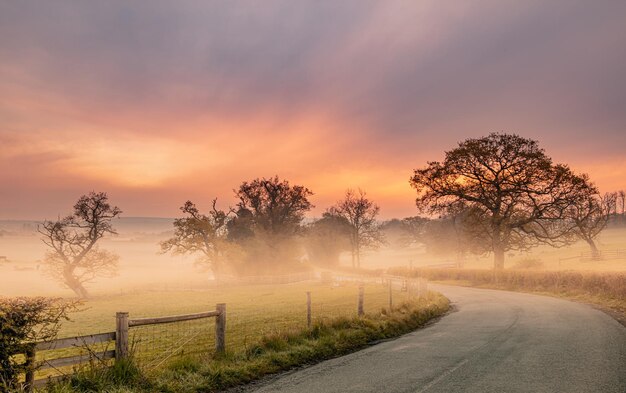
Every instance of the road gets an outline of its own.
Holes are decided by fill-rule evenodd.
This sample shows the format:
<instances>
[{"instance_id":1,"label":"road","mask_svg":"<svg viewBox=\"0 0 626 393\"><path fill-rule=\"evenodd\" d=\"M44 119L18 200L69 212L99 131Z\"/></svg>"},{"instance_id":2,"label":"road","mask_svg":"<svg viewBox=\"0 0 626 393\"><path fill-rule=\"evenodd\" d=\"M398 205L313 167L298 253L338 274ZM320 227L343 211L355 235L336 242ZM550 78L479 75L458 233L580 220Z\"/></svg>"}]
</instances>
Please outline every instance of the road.
<instances>
[{"instance_id":1,"label":"road","mask_svg":"<svg viewBox=\"0 0 626 393\"><path fill-rule=\"evenodd\" d=\"M581 392L626 392L626 328L607 315L586 305L543 296L492 290L432 285L433 289L442 293L453 302L455 310L432 325L394 340L385 342L355 353L282 375L260 385L250 387L250 391L263 392L304 392L308 393L355 392L409 392L413 393L492 392L574 393Z\"/></svg>"}]
</instances>

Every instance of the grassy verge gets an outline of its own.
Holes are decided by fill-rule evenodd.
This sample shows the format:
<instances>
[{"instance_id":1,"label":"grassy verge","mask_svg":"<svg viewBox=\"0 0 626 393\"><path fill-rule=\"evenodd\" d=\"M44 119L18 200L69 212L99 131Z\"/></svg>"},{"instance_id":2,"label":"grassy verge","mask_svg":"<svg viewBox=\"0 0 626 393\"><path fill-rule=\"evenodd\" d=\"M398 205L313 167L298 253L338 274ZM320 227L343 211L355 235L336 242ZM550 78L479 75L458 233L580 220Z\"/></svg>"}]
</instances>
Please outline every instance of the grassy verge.
<instances>
[{"instance_id":1,"label":"grassy verge","mask_svg":"<svg viewBox=\"0 0 626 393\"><path fill-rule=\"evenodd\" d=\"M403 268L392 269L393 274L425 277L432 281L456 285L534 293L564 298L593 305L605 311L626 326L626 272L595 272L559 271L503 270L495 274L493 270L477 269L424 269L410 270Z\"/></svg>"},{"instance_id":2,"label":"grassy verge","mask_svg":"<svg viewBox=\"0 0 626 393\"><path fill-rule=\"evenodd\" d=\"M104 391L109 392L206 392L217 391L257 380L267 375L346 354L365 347L373 342L398 336L417 329L433 319L444 314L449 308L449 301L440 294L430 292L427 296L402 303L391 311L384 309L369 313L362 317L338 317L328 320L319 320L309 329L295 329L266 334L245 350L220 356L195 356L182 357L153 373L143 373L133 365L122 363L111 368L93 369L76 374L69 381L49 386L44 391L51 393Z\"/></svg>"}]
</instances>

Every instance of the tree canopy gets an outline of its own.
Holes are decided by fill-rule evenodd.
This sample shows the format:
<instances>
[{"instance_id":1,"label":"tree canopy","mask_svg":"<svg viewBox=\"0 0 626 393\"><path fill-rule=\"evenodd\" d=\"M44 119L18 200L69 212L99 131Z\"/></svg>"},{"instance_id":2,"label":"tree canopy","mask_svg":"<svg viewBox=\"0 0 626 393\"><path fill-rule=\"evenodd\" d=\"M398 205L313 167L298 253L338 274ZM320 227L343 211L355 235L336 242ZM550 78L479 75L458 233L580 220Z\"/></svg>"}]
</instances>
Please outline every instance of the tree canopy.
<instances>
[{"instance_id":1,"label":"tree canopy","mask_svg":"<svg viewBox=\"0 0 626 393\"><path fill-rule=\"evenodd\" d=\"M201 213L193 202L187 201L180 209L186 216L174 220L174 236L160 243L162 253L171 252L175 254L200 254L199 264L208 266L216 278L222 273L226 258L226 254L234 248L227 240L227 227L232 211L219 210L216 206L217 200L213 199L211 210L206 214Z\"/></svg>"},{"instance_id":2,"label":"tree canopy","mask_svg":"<svg viewBox=\"0 0 626 393\"><path fill-rule=\"evenodd\" d=\"M579 194L587 191L598 192L585 176L578 176L566 165L553 163L536 141L511 134L499 134L493 133L486 137L465 140L455 148L446 152L444 162L429 162L426 167L415 170L409 184L417 191L416 205L420 211L431 214L447 214L452 211L471 209L472 215L466 219L477 235L494 254L494 268L504 267L504 255L507 250L525 249L539 243L545 243L557 246L568 244L574 239L571 227L564 218Z\"/></svg>"}]
</instances>

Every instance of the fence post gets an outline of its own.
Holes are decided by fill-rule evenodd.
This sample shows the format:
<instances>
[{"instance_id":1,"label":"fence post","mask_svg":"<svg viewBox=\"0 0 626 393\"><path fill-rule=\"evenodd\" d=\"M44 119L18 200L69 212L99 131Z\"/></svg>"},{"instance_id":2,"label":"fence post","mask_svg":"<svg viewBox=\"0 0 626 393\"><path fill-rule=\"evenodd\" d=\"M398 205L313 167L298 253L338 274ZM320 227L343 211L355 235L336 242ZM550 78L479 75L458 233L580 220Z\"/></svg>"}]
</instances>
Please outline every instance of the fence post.
<instances>
[{"instance_id":1,"label":"fence post","mask_svg":"<svg viewBox=\"0 0 626 393\"><path fill-rule=\"evenodd\" d=\"M364 314L364 286L359 284L358 301L357 312L359 317L363 316Z\"/></svg>"},{"instance_id":2,"label":"fence post","mask_svg":"<svg viewBox=\"0 0 626 393\"><path fill-rule=\"evenodd\" d=\"M28 344L25 349L25 355L26 359L25 364L26 369L25 378L25 383L24 387L26 392L33 392L34 386L35 359L35 344Z\"/></svg>"},{"instance_id":3,"label":"fence post","mask_svg":"<svg viewBox=\"0 0 626 393\"><path fill-rule=\"evenodd\" d=\"M216 348L217 353L225 353L225 340L226 318L226 304L222 303L216 304L216 309L218 313L215 324L216 336L215 342Z\"/></svg>"},{"instance_id":4,"label":"fence post","mask_svg":"<svg viewBox=\"0 0 626 393\"><path fill-rule=\"evenodd\" d=\"M389 311L393 310L392 309L392 303L393 305L392 298L392 280L390 277L389 282Z\"/></svg>"},{"instance_id":5,"label":"fence post","mask_svg":"<svg viewBox=\"0 0 626 393\"><path fill-rule=\"evenodd\" d=\"M116 312L116 325L115 348L115 358L117 362L128 357L128 352L129 348L128 344L129 328L129 312Z\"/></svg>"},{"instance_id":6,"label":"fence post","mask_svg":"<svg viewBox=\"0 0 626 393\"><path fill-rule=\"evenodd\" d=\"M307 328L310 329L311 327L311 303L311 292L309 291L306 292L307 300Z\"/></svg>"}]
</instances>

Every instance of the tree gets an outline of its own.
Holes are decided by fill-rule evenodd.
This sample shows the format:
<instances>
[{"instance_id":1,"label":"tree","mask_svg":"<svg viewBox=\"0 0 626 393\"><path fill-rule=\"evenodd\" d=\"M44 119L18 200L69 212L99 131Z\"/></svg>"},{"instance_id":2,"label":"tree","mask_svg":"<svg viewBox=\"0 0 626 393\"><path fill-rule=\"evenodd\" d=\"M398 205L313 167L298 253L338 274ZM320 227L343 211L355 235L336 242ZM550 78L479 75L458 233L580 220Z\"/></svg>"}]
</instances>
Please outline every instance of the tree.
<instances>
[{"instance_id":1,"label":"tree","mask_svg":"<svg viewBox=\"0 0 626 393\"><path fill-rule=\"evenodd\" d=\"M79 304L75 301L63 301L57 298L33 297L35 298L20 297L16 298L0 298L0 392L18 391L18 375L26 371L26 364L15 357L18 353L23 353L29 344L39 341L48 341L55 338L63 320L69 320L68 315L71 311L75 311Z\"/></svg>"},{"instance_id":2,"label":"tree","mask_svg":"<svg viewBox=\"0 0 626 393\"><path fill-rule=\"evenodd\" d=\"M367 198L365 192L360 189L356 192L350 189L346 191L344 199L340 201L328 210L328 214L344 218L350 224L350 234L352 265L354 267L360 267L360 261L363 250L370 248L376 248L384 242L380 227L376 220L380 210L379 206Z\"/></svg>"},{"instance_id":3,"label":"tree","mask_svg":"<svg viewBox=\"0 0 626 393\"><path fill-rule=\"evenodd\" d=\"M410 182L417 192L416 205L421 212L444 214L471 208L473 224L478 236L488 240L488 249L494 253L494 268L500 269L504 268L504 258L506 250L525 249L539 243L543 243L558 246L569 244L574 240L572 229L564 219L566 211L575 201L581 190L588 188L595 190L594 186L589 184L584 176L577 176L566 165L554 164L534 140L523 138L517 135L492 133L487 137L465 140L454 149L445 153L444 162L429 162L425 168L415 170Z\"/></svg>"},{"instance_id":4,"label":"tree","mask_svg":"<svg viewBox=\"0 0 626 393\"><path fill-rule=\"evenodd\" d=\"M380 229L388 245L392 247L401 248L409 247L413 244L422 242L423 240L424 231L429 220L426 218L417 216L401 219L392 219L381 224Z\"/></svg>"},{"instance_id":5,"label":"tree","mask_svg":"<svg viewBox=\"0 0 626 393\"><path fill-rule=\"evenodd\" d=\"M568 211L569 217L573 223L573 230L576 235L590 246L593 259L600 259L600 253L595 243L595 239L607 225L612 213L614 212L618 195L617 193L607 193L602 196L596 193L594 189L588 189L571 207Z\"/></svg>"},{"instance_id":6,"label":"tree","mask_svg":"<svg viewBox=\"0 0 626 393\"><path fill-rule=\"evenodd\" d=\"M332 215L325 212L321 218L308 225L306 233L306 247L310 260L317 265L331 267L339 265L339 258L342 252L346 251L350 251L350 243L351 225L342 217Z\"/></svg>"},{"instance_id":7,"label":"tree","mask_svg":"<svg viewBox=\"0 0 626 393\"><path fill-rule=\"evenodd\" d=\"M266 273L267 269L274 269L279 266L283 270L293 268L301 249L296 239L303 233L302 221L306 212L310 210L313 206L307 198L313 194L308 188L298 185L292 185L286 180L281 180L276 176L272 178L255 179L249 182L243 182L238 189L234 191L238 201L235 216L228 224L228 239L239 244L246 254L244 263L247 274L255 271Z\"/></svg>"},{"instance_id":8,"label":"tree","mask_svg":"<svg viewBox=\"0 0 626 393\"><path fill-rule=\"evenodd\" d=\"M227 241L227 226L232 210L227 212L216 208L217 199L213 199L212 208L207 215L201 213L193 202L188 201L179 209L188 216L175 219L173 224L175 229L173 237L160 243L162 253L172 252L179 255L199 253L202 255L198 262L209 267L213 275L217 279L222 271L228 255L234 246Z\"/></svg>"},{"instance_id":9,"label":"tree","mask_svg":"<svg viewBox=\"0 0 626 393\"><path fill-rule=\"evenodd\" d=\"M297 185L291 186L287 180L281 180L276 176L268 179L264 178L242 183L235 194L239 201L237 205L237 218L246 218L254 229L259 229L275 235L292 235L298 233L301 229L301 223L306 212L310 210L313 206L307 198L314 194L307 188Z\"/></svg>"},{"instance_id":10,"label":"tree","mask_svg":"<svg viewBox=\"0 0 626 393\"><path fill-rule=\"evenodd\" d=\"M111 224L112 219L120 215L121 211L118 207L114 207L109 204L107 194L103 192L91 192L87 195L82 195L74 206L74 212L66 217L55 221L46 221L37 229L43 236L42 241L51 249L45 254L44 263L49 275L75 292L79 297L84 298L88 297L88 292L84 284L91 282L98 277L106 277L114 275L117 270L118 256L107 251L98 249L97 242L107 234L116 234Z\"/></svg>"}]
</instances>

